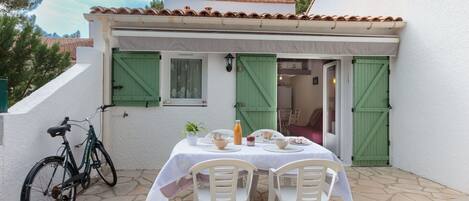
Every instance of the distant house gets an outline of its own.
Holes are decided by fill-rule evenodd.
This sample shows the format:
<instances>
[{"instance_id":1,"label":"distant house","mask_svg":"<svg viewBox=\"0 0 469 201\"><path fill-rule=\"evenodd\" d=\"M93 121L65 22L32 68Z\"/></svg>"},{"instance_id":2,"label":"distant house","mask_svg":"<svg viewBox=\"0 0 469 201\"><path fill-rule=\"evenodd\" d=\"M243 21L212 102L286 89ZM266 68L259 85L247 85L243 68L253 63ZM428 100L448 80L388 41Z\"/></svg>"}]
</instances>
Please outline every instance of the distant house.
<instances>
[{"instance_id":1,"label":"distant house","mask_svg":"<svg viewBox=\"0 0 469 201\"><path fill-rule=\"evenodd\" d=\"M202 10L206 7L209 7L215 10L222 12L227 12L232 11L250 13L256 12L259 13L272 13L291 14L295 13L295 0L172 0L168 0L164 2L164 8L172 10L184 8L184 7L188 6L195 10Z\"/></svg>"},{"instance_id":2,"label":"distant house","mask_svg":"<svg viewBox=\"0 0 469 201\"><path fill-rule=\"evenodd\" d=\"M76 53L76 48L79 47L93 47L93 39L83 38L51 38L43 37L41 41L45 43L49 46L52 46L53 44L58 43L60 47L60 51L63 52L69 52L71 57L72 63L75 63L77 58Z\"/></svg>"}]
</instances>

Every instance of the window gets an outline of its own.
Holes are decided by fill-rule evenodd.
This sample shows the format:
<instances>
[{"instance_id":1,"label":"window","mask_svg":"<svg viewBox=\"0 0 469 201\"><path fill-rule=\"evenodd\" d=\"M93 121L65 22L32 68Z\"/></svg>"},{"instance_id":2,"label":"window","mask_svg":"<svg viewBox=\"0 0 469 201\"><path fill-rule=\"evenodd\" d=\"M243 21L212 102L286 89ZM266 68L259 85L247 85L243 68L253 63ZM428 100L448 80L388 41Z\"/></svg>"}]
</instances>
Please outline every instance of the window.
<instances>
[{"instance_id":1,"label":"window","mask_svg":"<svg viewBox=\"0 0 469 201\"><path fill-rule=\"evenodd\" d=\"M163 86L163 104L166 106L206 106L207 82L207 54L185 53L163 53L162 68L164 76L162 77L164 85Z\"/></svg>"},{"instance_id":2,"label":"window","mask_svg":"<svg viewBox=\"0 0 469 201\"><path fill-rule=\"evenodd\" d=\"M171 59L170 97L172 99L202 99L202 59Z\"/></svg>"}]
</instances>

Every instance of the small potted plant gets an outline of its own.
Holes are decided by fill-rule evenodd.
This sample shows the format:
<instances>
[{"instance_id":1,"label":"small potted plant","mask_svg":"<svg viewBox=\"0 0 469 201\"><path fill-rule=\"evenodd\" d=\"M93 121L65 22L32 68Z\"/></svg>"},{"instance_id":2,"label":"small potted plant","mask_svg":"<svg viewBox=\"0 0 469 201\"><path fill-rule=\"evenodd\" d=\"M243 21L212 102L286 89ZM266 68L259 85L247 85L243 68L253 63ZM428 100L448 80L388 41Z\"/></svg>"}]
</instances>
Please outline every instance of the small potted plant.
<instances>
[{"instance_id":1,"label":"small potted plant","mask_svg":"<svg viewBox=\"0 0 469 201\"><path fill-rule=\"evenodd\" d=\"M189 122L187 122L185 126L184 134L189 145L194 146L196 146L197 145L198 133L202 131L203 129L201 123Z\"/></svg>"}]
</instances>

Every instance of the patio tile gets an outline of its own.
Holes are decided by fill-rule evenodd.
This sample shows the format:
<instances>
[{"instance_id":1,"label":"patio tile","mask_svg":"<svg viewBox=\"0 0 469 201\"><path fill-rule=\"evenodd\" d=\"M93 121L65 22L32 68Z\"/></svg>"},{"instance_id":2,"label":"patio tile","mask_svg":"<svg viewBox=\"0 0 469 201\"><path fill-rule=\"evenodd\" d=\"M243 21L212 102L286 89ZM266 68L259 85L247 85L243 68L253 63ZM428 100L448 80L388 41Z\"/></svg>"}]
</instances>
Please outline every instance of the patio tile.
<instances>
[{"instance_id":1,"label":"patio tile","mask_svg":"<svg viewBox=\"0 0 469 201\"><path fill-rule=\"evenodd\" d=\"M347 172L352 191L353 197L355 201L469 201L469 196L465 194L432 181L398 169L389 167L345 167ZM158 170L122 170L117 172L118 176L118 184L113 187L109 187L100 180L84 191L79 193L77 200L82 201L144 201L152 183L158 174ZM259 179L258 188L255 195L255 201L267 201L268 191L267 176L261 175ZM193 201L191 188L179 193L170 201ZM334 196L331 201L342 201L342 199ZM295 181L289 181L285 180L284 183L294 183Z\"/></svg>"}]
</instances>

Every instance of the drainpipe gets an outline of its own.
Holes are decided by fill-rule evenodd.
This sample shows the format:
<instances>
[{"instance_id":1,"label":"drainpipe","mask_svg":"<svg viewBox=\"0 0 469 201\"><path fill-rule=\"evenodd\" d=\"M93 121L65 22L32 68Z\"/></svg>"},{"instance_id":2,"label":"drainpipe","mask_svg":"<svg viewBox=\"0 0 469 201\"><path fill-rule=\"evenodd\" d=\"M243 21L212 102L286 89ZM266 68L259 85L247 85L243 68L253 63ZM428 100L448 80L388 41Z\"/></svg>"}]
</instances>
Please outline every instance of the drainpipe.
<instances>
[{"instance_id":1,"label":"drainpipe","mask_svg":"<svg viewBox=\"0 0 469 201\"><path fill-rule=\"evenodd\" d=\"M103 27L103 38L105 42L105 46L103 64L103 100L104 104L111 104L112 102L110 88L111 90L111 62L112 56L111 37L111 31L110 24L109 20L103 20L102 29ZM111 126L111 117L112 107L110 112L105 112L103 116L103 140L106 150L112 153L112 146L111 144L112 140L111 131L112 127Z\"/></svg>"}]
</instances>

